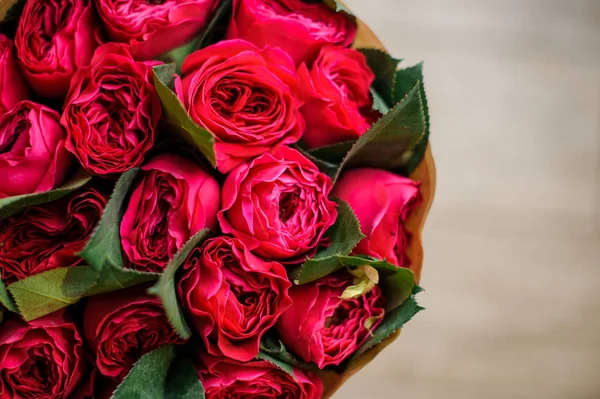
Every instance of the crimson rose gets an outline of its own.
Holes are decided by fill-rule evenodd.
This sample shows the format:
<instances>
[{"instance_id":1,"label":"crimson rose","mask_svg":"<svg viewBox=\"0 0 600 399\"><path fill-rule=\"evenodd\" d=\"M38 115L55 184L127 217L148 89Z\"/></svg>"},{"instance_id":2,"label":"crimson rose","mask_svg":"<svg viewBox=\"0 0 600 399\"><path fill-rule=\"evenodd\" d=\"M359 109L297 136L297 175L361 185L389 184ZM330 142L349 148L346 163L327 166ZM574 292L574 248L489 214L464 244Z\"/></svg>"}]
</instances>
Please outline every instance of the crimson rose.
<instances>
[{"instance_id":1,"label":"crimson rose","mask_svg":"<svg viewBox=\"0 0 600 399\"><path fill-rule=\"evenodd\" d=\"M15 59L12 41L4 35L0 33L0 116L9 111L19 102L29 98L29 89L22 75Z\"/></svg>"}]
</instances>

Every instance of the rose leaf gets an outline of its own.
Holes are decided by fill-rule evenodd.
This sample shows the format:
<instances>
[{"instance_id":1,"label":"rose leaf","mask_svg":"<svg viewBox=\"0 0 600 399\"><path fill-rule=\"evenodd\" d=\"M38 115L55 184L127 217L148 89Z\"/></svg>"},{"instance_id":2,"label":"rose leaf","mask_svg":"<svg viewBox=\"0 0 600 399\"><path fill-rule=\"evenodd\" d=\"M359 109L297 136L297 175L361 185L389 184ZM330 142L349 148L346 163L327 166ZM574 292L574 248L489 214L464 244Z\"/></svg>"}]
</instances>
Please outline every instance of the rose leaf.
<instances>
[{"instance_id":1,"label":"rose leaf","mask_svg":"<svg viewBox=\"0 0 600 399\"><path fill-rule=\"evenodd\" d=\"M0 199L0 219L3 219L13 215L28 207L35 206L50 202L57 200L82 187L90 181L92 176L82 170L78 172L61 187L59 188L43 192L8 197Z\"/></svg>"},{"instance_id":2,"label":"rose leaf","mask_svg":"<svg viewBox=\"0 0 600 399\"><path fill-rule=\"evenodd\" d=\"M398 101L393 96L392 91L393 89L395 76L398 66L402 60L393 58L389 53L378 49L369 48L359 50L365 57L369 67L375 75L375 80L372 87L375 91L387 105L388 108L393 106Z\"/></svg>"},{"instance_id":3,"label":"rose leaf","mask_svg":"<svg viewBox=\"0 0 600 399\"><path fill-rule=\"evenodd\" d=\"M184 357L174 361L169 371L166 386L165 399L205 399L205 393L203 385L192 363L188 358Z\"/></svg>"},{"instance_id":4,"label":"rose leaf","mask_svg":"<svg viewBox=\"0 0 600 399\"><path fill-rule=\"evenodd\" d=\"M336 174L340 164L354 145L354 141L346 141L344 142L336 143L330 145L309 150L308 153L315 158L322 160L335 165L335 172Z\"/></svg>"},{"instance_id":5,"label":"rose leaf","mask_svg":"<svg viewBox=\"0 0 600 399\"><path fill-rule=\"evenodd\" d=\"M179 305L176 290L176 284L175 277L177 272L192 250L209 237L210 229L206 228L197 233L182 247L168 264L156 284L147 291L151 294L158 296L161 300L166 313L171 324L175 330L181 337L186 339L191 337L192 332L187 324L182 310Z\"/></svg>"},{"instance_id":6,"label":"rose leaf","mask_svg":"<svg viewBox=\"0 0 600 399\"><path fill-rule=\"evenodd\" d=\"M349 273L354 276L353 285L347 287L341 295L341 299L353 299L361 297L371 291L375 286L379 284L379 273L375 268L367 264L362 264L355 268L349 269Z\"/></svg>"},{"instance_id":7,"label":"rose leaf","mask_svg":"<svg viewBox=\"0 0 600 399\"><path fill-rule=\"evenodd\" d=\"M108 264L103 267L100 273L97 277L97 282L85 292L85 296L91 296L118 290L141 284L159 279L160 273L141 272L136 270L123 268L112 264Z\"/></svg>"},{"instance_id":8,"label":"rose leaf","mask_svg":"<svg viewBox=\"0 0 600 399\"><path fill-rule=\"evenodd\" d=\"M317 366L313 364L303 362L290 353L282 342L271 332L269 332L262 337L260 344L260 353L268 356L283 363L298 369L312 371L318 370ZM268 360L267 358L262 360Z\"/></svg>"},{"instance_id":9,"label":"rose leaf","mask_svg":"<svg viewBox=\"0 0 600 399\"><path fill-rule=\"evenodd\" d=\"M324 3L328 6L333 10L337 12L343 12L350 16L353 16L352 12L341 2L338 0L324 0Z\"/></svg>"},{"instance_id":10,"label":"rose leaf","mask_svg":"<svg viewBox=\"0 0 600 399\"><path fill-rule=\"evenodd\" d=\"M134 399L161 398L165 397L165 386L168 373L175 356L175 350L173 345L164 345L144 355L136 362L131 370L113 393L110 399Z\"/></svg>"},{"instance_id":11,"label":"rose leaf","mask_svg":"<svg viewBox=\"0 0 600 399\"><path fill-rule=\"evenodd\" d=\"M4 281L0 280L0 304L1 304L8 310L15 313L18 313L18 309L10 295L8 290Z\"/></svg>"},{"instance_id":12,"label":"rose leaf","mask_svg":"<svg viewBox=\"0 0 600 399\"><path fill-rule=\"evenodd\" d=\"M292 376L293 379L297 381L296 377L294 373L293 367L288 364L277 359L263 352L259 352L257 356L258 359L265 360L284 371L291 376Z\"/></svg>"}]
</instances>

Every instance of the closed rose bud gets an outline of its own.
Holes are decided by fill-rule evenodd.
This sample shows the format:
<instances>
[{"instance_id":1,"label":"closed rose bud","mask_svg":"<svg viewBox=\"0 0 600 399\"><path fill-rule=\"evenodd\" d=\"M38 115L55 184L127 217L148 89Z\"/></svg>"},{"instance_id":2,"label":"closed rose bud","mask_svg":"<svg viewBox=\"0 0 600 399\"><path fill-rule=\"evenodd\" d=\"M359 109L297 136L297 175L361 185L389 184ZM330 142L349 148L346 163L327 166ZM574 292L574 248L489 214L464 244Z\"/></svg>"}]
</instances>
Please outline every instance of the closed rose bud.
<instances>
[{"instance_id":1,"label":"closed rose bud","mask_svg":"<svg viewBox=\"0 0 600 399\"><path fill-rule=\"evenodd\" d=\"M4 35L0 33L0 117L4 114L9 111L20 101L28 99L30 95L29 89L21 73L15 57L13 44L11 40Z\"/></svg>"}]
</instances>

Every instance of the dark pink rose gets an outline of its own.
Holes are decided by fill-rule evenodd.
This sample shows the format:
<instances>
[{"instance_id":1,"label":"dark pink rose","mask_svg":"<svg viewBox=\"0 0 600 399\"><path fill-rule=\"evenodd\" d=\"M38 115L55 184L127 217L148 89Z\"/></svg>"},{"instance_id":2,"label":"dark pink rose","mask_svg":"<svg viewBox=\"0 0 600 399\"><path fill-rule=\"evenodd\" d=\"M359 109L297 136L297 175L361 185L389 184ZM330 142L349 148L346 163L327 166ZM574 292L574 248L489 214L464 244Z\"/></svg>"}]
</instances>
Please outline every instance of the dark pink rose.
<instances>
[{"instance_id":1,"label":"dark pink rose","mask_svg":"<svg viewBox=\"0 0 600 399\"><path fill-rule=\"evenodd\" d=\"M354 283L350 274L342 272L321 279L313 283L293 286L290 292L292 307L282 315L277 325L280 338L288 349L306 361L316 363L320 369L332 365L338 365L351 356L370 336L370 332L377 328L383 319L385 299L379 287L375 287L367 293L355 299L341 299L343 291Z\"/></svg>"},{"instance_id":2,"label":"dark pink rose","mask_svg":"<svg viewBox=\"0 0 600 399\"><path fill-rule=\"evenodd\" d=\"M278 49L269 48L259 49L250 43L240 40L222 41L192 54L183 62L182 70L184 77L177 91L192 119L212 133L216 140L216 150L217 166L225 174L241 163L269 151L275 151L284 144L292 144L299 140L304 130L304 121L299 110L302 103L299 98L299 88L294 64L287 54Z\"/></svg>"},{"instance_id":3,"label":"dark pink rose","mask_svg":"<svg viewBox=\"0 0 600 399\"><path fill-rule=\"evenodd\" d=\"M82 399L92 394L94 375L89 364L81 333L63 310L27 323L14 316L4 321L0 327L0 397L8 399L34 398L45 399Z\"/></svg>"},{"instance_id":4,"label":"dark pink rose","mask_svg":"<svg viewBox=\"0 0 600 399\"><path fill-rule=\"evenodd\" d=\"M21 73L15 58L12 41L4 35L0 33L0 117L5 113L9 111L19 102L28 99L30 95L29 89Z\"/></svg>"},{"instance_id":5,"label":"dark pink rose","mask_svg":"<svg viewBox=\"0 0 600 399\"><path fill-rule=\"evenodd\" d=\"M334 190L334 195L347 202L353 209L361 225L361 231L366 236L353 251L357 254L362 254L385 260L399 266L409 266L410 262L405 253L410 237L405 228L405 223L410 213L421 201L421 196L419 190L419 184L409 179L384 170L374 169L357 169L346 172L337 183Z\"/></svg>"},{"instance_id":6,"label":"dark pink rose","mask_svg":"<svg viewBox=\"0 0 600 399\"><path fill-rule=\"evenodd\" d=\"M149 60L189 42L202 32L207 21L218 1L214 0L150 0L146 1L134 0L95 0L98 11L104 23L111 40L130 44L135 58L139 60Z\"/></svg>"},{"instance_id":7,"label":"dark pink rose","mask_svg":"<svg viewBox=\"0 0 600 399\"><path fill-rule=\"evenodd\" d=\"M291 285L284 267L280 263L264 261L251 253L239 239L227 237L219 237L209 240L200 248L195 249L184 263L183 270L178 286L178 293L183 307L189 315L192 322L204 341L207 351L214 355L222 355L241 361L249 361L258 355L261 338L268 329L274 326L278 318L292 303L287 293Z\"/></svg>"},{"instance_id":8,"label":"dark pink rose","mask_svg":"<svg viewBox=\"0 0 600 399\"><path fill-rule=\"evenodd\" d=\"M89 67L79 69L73 77L61 121L67 132L67 141L66 148L75 155L86 170L98 175L109 175L121 173L139 165L143 162L145 153L154 145L155 131L163 109L153 84L153 73L150 64L134 61L127 47L119 44L110 43L101 46L97 49Z\"/></svg>"},{"instance_id":9,"label":"dark pink rose","mask_svg":"<svg viewBox=\"0 0 600 399\"><path fill-rule=\"evenodd\" d=\"M268 259L289 260L298 260L303 256L315 251L327 229L334 224L337 217L336 203L328 199L332 186L332 181L328 176L320 172L314 164L297 151L284 146L276 154L265 154L235 169L227 176L222 193L222 210L217 214L223 233L236 235L250 250Z\"/></svg>"},{"instance_id":10,"label":"dark pink rose","mask_svg":"<svg viewBox=\"0 0 600 399\"><path fill-rule=\"evenodd\" d=\"M372 109L372 98L370 92L370 87L374 80L374 75L367 65L366 60L363 54L353 49L329 46L323 48L319 56L309 71L305 64L301 65L298 72L302 86L306 102L302 109L303 114L307 123L307 127L302 139L304 144L309 148L315 148L346 141L355 140L367 131L371 125L364 114Z\"/></svg>"},{"instance_id":11,"label":"dark pink rose","mask_svg":"<svg viewBox=\"0 0 600 399\"><path fill-rule=\"evenodd\" d=\"M326 5L319 2L308 2L301 0L234 0L234 11L227 37L244 39L260 47L270 46L280 48L289 53L297 64L314 61L322 46L331 45L347 47L351 45L356 35L357 28L356 23L345 14L336 12Z\"/></svg>"},{"instance_id":12,"label":"dark pink rose","mask_svg":"<svg viewBox=\"0 0 600 399\"><path fill-rule=\"evenodd\" d=\"M220 189L216 180L200 166L185 158L171 154L160 154L142 167L142 177L135 186L120 226L120 235L127 266L143 271L160 272L192 235L206 227L214 229L220 202Z\"/></svg>"},{"instance_id":13,"label":"dark pink rose","mask_svg":"<svg viewBox=\"0 0 600 399\"><path fill-rule=\"evenodd\" d=\"M72 76L78 68L88 65L97 47L101 44L99 24L92 0L28 0L20 18L15 40L15 45L24 74L34 91L43 97L64 98L67 94Z\"/></svg>"},{"instance_id":14,"label":"dark pink rose","mask_svg":"<svg viewBox=\"0 0 600 399\"><path fill-rule=\"evenodd\" d=\"M0 198L11 196L47 191L61 186L72 164L72 157L65 147L66 134L59 122L60 116L56 111L45 106L28 101L23 101L14 106L9 112L0 117Z\"/></svg>"}]
</instances>

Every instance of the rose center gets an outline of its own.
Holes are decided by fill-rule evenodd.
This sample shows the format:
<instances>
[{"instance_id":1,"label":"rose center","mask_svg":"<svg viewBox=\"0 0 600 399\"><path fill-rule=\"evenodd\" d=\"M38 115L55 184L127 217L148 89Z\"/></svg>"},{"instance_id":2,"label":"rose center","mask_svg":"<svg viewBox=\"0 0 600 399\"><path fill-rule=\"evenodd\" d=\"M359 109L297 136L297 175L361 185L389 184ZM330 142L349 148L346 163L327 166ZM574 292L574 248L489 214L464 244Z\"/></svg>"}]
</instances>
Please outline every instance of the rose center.
<instances>
[{"instance_id":1,"label":"rose center","mask_svg":"<svg viewBox=\"0 0 600 399\"><path fill-rule=\"evenodd\" d=\"M0 153L6 153L10 152L20 136L31 127L31 124L24 114L25 113L21 113L13 117L17 119L16 127L15 125L13 129L9 128L5 130L5 134L2 136L0 136Z\"/></svg>"},{"instance_id":2,"label":"rose center","mask_svg":"<svg viewBox=\"0 0 600 399\"><path fill-rule=\"evenodd\" d=\"M347 320L350 312L349 301L344 301L336 308L334 312L330 317L326 318L324 326L326 328L334 327L344 323L345 320Z\"/></svg>"},{"instance_id":3,"label":"rose center","mask_svg":"<svg viewBox=\"0 0 600 399\"><path fill-rule=\"evenodd\" d=\"M300 198L298 190L284 193L280 196L279 203L279 217L282 222L285 223L290 220L293 216L297 208L300 201Z\"/></svg>"}]
</instances>

